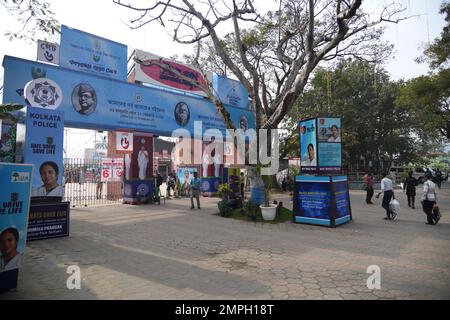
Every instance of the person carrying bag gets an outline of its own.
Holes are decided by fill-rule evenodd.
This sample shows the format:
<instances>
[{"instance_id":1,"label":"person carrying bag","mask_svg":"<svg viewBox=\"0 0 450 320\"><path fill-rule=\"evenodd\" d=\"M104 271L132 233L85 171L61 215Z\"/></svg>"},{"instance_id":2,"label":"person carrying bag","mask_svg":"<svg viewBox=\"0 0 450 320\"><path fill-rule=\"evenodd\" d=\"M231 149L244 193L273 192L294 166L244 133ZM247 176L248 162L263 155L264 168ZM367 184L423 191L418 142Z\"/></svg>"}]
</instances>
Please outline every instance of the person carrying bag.
<instances>
[{"instance_id":1,"label":"person carrying bag","mask_svg":"<svg viewBox=\"0 0 450 320\"><path fill-rule=\"evenodd\" d=\"M437 224L440 218L440 214L439 209L437 205L437 199L435 189L436 191L436 185L431 180L432 176L429 172L425 176L425 181L423 185L423 191L421 199L423 210L427 217L427 224L432 225Z\"/></svg>"}]
</instances>

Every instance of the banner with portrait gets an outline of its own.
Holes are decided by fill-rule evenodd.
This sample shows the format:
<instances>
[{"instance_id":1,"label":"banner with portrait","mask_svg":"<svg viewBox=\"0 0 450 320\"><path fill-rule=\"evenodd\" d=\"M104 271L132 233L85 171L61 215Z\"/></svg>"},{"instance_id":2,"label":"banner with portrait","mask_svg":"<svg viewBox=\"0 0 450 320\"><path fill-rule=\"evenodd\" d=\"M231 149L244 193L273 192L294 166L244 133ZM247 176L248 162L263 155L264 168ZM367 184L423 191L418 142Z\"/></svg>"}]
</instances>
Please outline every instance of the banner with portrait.
<instances>
[{"instance_id":1,"label":"banner with portrait","mask_svg":"<svg viewBox=\"0 0 450 320\"><path fill-rule=\"evenodd\" d=\"M170 136L175 129L182 128L194 135L194 121L202 121L200 129L204 132L211 128L220 130L225 138L226 128L221 115L211 101L202 97L191 96L144 86L70 70L51 65L5 56L3 63L4 71L4 86L3 101L24 104L23 89L29 81L35 79L35 86L45 86L55 88L37 97L37 104L63 111L65 115L65 124L68 126L89 129L118 130L118 129L151 132L157 135ZM244 109L226 106L232 122L237 128L241 126L251 129L255 129L255 116L253 112Z\"/></svg>"},{"instance_id":2,"label":"banner with portrait","mask_svg":"<svg viewBox=\"0 0 450 320\"><path fill-rule=\"evenodd\" d=\"M301 172L307 174L316 174L317 170L317 138L316 134L317 130L316 119L301 120L299 125L300 131L300 148L301 168Z\"/></svg>"},{"instance_id":3,"label":"banner with portrait","mask_svg":"<svg viewBox=\"0 0 450 320\"><path fill-rule=\"evenodd\" d=\"M341 118L318 118L318 151L319 169L319 173L324 174L340 174L341 172L342 161L341 132Z\"/></svg>"},{"instance_id":4,"label":"banner with portrait","mask_svg":"<svg viewBox=\"0 0 450 320\"><path fill-rule=\"evenodd\" d=\"M64 193L62 185L63 167L63 146L64 124L64 113L56 110L49 110L42 108L27 107L26 129L25 138L24 159L25 163L33 164L35 168L34 174L32 178L32 197L63 197Z\"/></svg>"},{"instance_id":5,"label":"banner with portrait","mask_svg":"<svg viewBox=\"0 0 450 320\"><path fill-rule=\"evenodd\" d=\"M180 189L179 192L183 195L188 195L189 193L191 180L194 178L194 172L198 172L196 168L188 167L181 167L183 168L178 168L177 173L177 179L180 185Z\"/></svg>"},{"instance_id":6,"label":"banner with portrait","mask_svg":"<svg viewBox=\"0 0 450 320\"><path fill-rule=\"evenodd\" d=\"M31 181L33 170L33 165L24 164L0 163L0 178L2 189L0 193L0 290L7 280L9 281L3 273L6 273L22 267L22 259L26 245L27 235L27 227L30 204Z\"/></svg>"}]
</instances>

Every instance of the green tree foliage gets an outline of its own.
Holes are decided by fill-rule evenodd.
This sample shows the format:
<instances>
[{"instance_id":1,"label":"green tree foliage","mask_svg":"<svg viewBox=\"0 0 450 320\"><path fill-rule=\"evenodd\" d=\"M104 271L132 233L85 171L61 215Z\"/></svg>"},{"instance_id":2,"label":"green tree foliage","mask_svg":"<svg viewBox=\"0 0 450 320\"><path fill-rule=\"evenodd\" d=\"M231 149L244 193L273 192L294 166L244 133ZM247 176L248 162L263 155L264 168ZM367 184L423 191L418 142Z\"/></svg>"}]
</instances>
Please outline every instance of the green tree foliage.
<instances>
[{"instance_id":1,"label":"green tree foliage","mask_svg":"<svg viewBox=\"0 0 450 320\"><path fill-rule=\"evenodd\" d=\"M8 120L15 123L17 122L17 119L11 114L15 111L19 110L23 108L23 105L19 104L0 104L0 119Z\"/></svg>"},{"instance_id":2,"label":"green tree foliage","mask_svg":"<svg viewBox=\"0 0 450 320\"><path fill-rule=\"evenodd\" d=\"M435 39L433 43L425 50L425 56L429 63L430 67L434 69L447 63L449 59L450 55L450 2L445 1L441 5L440 13L446 15L445 20L447 24L443 29L440 38Z\"/></svg>"},{"instance_id":3,"label":"green tree foliage","mask_svg":"<svg viewBox=\"0 0 450 320\"><path fill-rule=\"evenodd\" d=\"M54 17L54 13L51 11L49 2L42 0L0 0L0 6L4 7L8 13L17 19L22 25L22 29L18 31L9 30L4 33L10 40L17 39L31 41L36 41L39 31L48 34L54 34L55 32L59 32L59 27L58 22Z\"/></svg>"},{"instance_id":4,"label":"green tree foliage","mask_svg":"<svg viewBox=\"0 0 450 320\"><path fill-rule=\"evenodd\" d=\"M396 103L403 108L407 108L410 111L411 115L423 129L423 133L431 138L440 138L446 140L450 139L450 69L444 69L434 75L418 77L409 81L401 88L399 96Z\"/></svg>"},{"instance_id":5,"label":"green tree foliage","mask_svg":"<svg viewBox=\"0 0 450 320\"><path fill-rule=\"evenodd\" d=\"M415 144L410 132L414 129L414 124L410 119L408 111L397 107L394 103L399 91L400 84L390 80L386 71L376 65L360 61L343 60L339 63L335 69L331 70L321 69L317 71L309 89L304 93L299 101L297 108L289 114L292 121L304 118L319 116L342 117L343 159L345 163L361 163L362 159L366 165L370 161L378 161L382 160L387 163L399 159L404 162L409 162L415 158Z\"/></svg>"},{"instance_id":6,"label":"green tree foliage","mask_svg":"<svg viewBox=\"0 0 450 320\"><path fill-rule=\"evenodd\" d=\"M423 134L427 140L440 139L442 142L450 140L450 69L446 67L448 63L450 55L450 2L442 2L440 13L446 14L447 25L442 30L441 37L437 39L425 50L424 55L419 61L428 61L430 66L435 72L427 76L423 76L410 80L402 87L400 96L397 101L398 105L409 110L412 116L424 129Z\"/></svg>"}]
</instances>

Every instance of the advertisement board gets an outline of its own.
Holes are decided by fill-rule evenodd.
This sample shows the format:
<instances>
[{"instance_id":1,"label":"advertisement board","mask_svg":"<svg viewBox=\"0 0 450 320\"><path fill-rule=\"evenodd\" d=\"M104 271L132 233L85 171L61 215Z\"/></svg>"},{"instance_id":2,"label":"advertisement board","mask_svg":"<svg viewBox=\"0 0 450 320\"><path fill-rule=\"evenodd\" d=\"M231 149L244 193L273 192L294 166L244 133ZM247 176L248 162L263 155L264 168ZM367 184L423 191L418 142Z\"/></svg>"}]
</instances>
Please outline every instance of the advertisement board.
<instances>
[{"instance_id":1,"label":"advertisement board","mask_svg":"<svg viewBox=\"0 0 450 320\"><path fill-rule=\"evenodd\" d=\"M347 176L336 176L332 178L333 184L334 206L334 217L336 225L338 225L347 222L352 219L351 214L351 210L349 193L348 180Z\"/></svg>"},{"instance_id":2,"label":"advertisement board","mask_svg":"<svg viewBox=\"0 0 450 320\"><path fill-rule=\"evenodd\" d=\"M103 158L101 161L101 181L104 182L114 182L114 181L118 182L122 181L124 162L123 158Z\"/></svg>"},{"instance_id":3,"label":"advertisement board","mask_svg":"<svg viewBox=\"0 0 450 320\"><path fill-rule=\"evenodd\" d=\"M196 168L185 167L183 168L178 168L177 173L177 178L179 182L181 187L180 191L182 196L183 195L188 195L190 188L190 182L194 177L194 172L198 172Z\"/></svg>"},{"instance_id":4,"label":"advertisement board","mask_svg":"<svg viewBox=\"0 0 450 320\"><path fill-rule=\"evenodd\" d=\"M174 89L185 92L202 96L207 97L207 94L187 81L181 78L175 74L156 65L149 65L147 66L135 63L135 80L138 81L167 88ZM148 64L152 62L162 63L175 69L177 72L206 86L207 82L202 72L190 66L168 59L140 50L135 50L135 57Z\"/></svg>"},{"instance_id":5,"label":"advertisement board","mask_svg":"<svg viewBox=\"0 0 450 320\"><path fill-rule=\"evenodd\" d=\"M96 36L64 25L61 25L60 55L59 58L61 67L79 71L126 81L127 77L127 46L123 44Z\"/></svg>"},{"instance_id":6,"label":"advertisement board","mask_svg":"<svg viewBox=\"0 0 450 320\"><path fill-rule=\"evenodd\" d=\"M301 172L305 174L316 174L317 170L317 138L316 134L317 130L316 119L310 119L301 121L300 122L299 126L300 130L300 148L301 168Z\"/></svg>"},{"instance_id":7,"label":"advertisement board","mask_svg":"<svg viewBox=\"0 0 450 320\"><path fill-rule=\"evenodd\" d=\"M45 239L69 236L70 208L70 202L59 202L61 203L32 204L30 208L28 228L27 229L27 237L28 241Z\"/></svg>"},{"instance_id":8,"label":"advertisement board","mask_svg":"<svg viewBox=\"0 0 450 320\"><path fill-rule=\"evenodd\" d=\"M22 261L27 239L27 226L29 213L30 203L31 184L33 171L33 165L23 164L0 163L0 179L1 183L0 202L0 292L17 286L18 269L22 267ZM6 243L10 243L7 247Z\"/></svg>"},{"instance_id":9,"label":"advertisement board","mask_svg":"<svg viewBox=\"0 0 450 320\"><path fill-rule=\"evenodd\" d=\"M320 174L340 174L341 172L342 161L341 142L341 118L318 118L318 149L319 171Z\"/></svg>"},{"instance_id":10,"label":"advertisement board","mask_svg":"<svg viewBox=\"0 0 450 320\"><path fill-rule=\"evenodd\" d=\"M296 178L296 189L295 196L296 206L297 210L294 211L296 222L312 223L322 225L330 225L330 202L331 198L330 181L329 177L298 176Z\"/></svg>"},{"instance_id":11,"label":"advertisement board","mask_svg":"<svg viewBox=\"0 0 450 320\"><path fill-rule=\"evenodd\" d=\"M213 83L214 92L217 96L224 104L232 106L238 108L249 109L250 105L249 100L249 96L247 91L241 82L239 81L215 74L213 74L213 78L212 85ZM246 125L243 121L241 124L244 130Z\"/></svg>"},{"instance_id":12,"label":"advertisement board","mask_svg":"<svg viewBox=\"0 0 450 320\"><path fill-rule=\"evenodd\" d=\"M202 121L201 128L204 131L211 128L218 129L225 135L226 129L221 116L212 102L202 97L189 96L133 84L126 82L73 71L55 66L5 56L3 63L4 71L4 84L3 101L25 104L25 101L21 93L26 84L35 77L41 77L52 80L61 91L63 96L60 103L58 99L53 99L46 101L49 106L59 102L57 110L64 112L66 126L90 129L116 130L121 129L148 132L164 136L171 136L173 131L179 128L185 129L194 134L194 121ZM237 128L242 117L246 117L249 129L255 128L255 115L251 111L229 106L227 109L234 124Z\"/></svg>"},{"instance_id":13,"label":"advertisement board","mask_svg":"<svg viewBox=\"0 0 450 320\"><path fill-rule=\"evenodd\" d=\"M294 222L334 227L352 220L347 176L297 176L295 180L294 205L293 208Z\"/></svg>"},{"instance_id":14,"label":"advertisement board","mask_svg":"<svg viewBox=\"0 0 450 320\"><path fill-rule=\"evenodd\" d=\"M39 108L28 107L27 110L24 157L24 162L35 166L34 176L32 178L32 197L61 197L65 194L62 187L63 165L63 146L64 124L64 114L58 111Z\"/></svg>"}]
</instances>

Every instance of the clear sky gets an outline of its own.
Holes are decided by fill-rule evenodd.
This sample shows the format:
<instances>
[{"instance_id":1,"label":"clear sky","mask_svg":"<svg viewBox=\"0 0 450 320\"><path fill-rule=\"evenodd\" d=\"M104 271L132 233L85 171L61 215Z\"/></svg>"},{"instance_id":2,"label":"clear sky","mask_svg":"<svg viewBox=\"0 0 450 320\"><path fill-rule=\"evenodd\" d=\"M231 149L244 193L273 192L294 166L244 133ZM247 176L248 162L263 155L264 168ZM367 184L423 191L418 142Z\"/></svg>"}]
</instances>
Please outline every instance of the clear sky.
<instances>
[{"instance_id":1,"label":"clear sky","mask_svg":"<svg viewBox=\"0 0 450 320\"><path fill-rule=\"evenodd\" d=\"M112 0L80 0L74 1L48 0L52 9L56 14L56 19L62 24L128 45L129 54L135 49L141 49L161 56L168 57L175 54L192 53L190 48L173 42L168 32L154 22L139 30L130 30L125 22L132 16L128 10L112 3ZM406 15L411 16L420 15L396 24L388 24L383 38L395 45L395 56L386 61L385 67L395 81L402 78L407 79L428 73L428 68L426 64L418 64L414 61L422 52L421 48L428 42L439 36L444 24L444 16L437 14L442 0L396 0L407 7ZM18 41L9 41L3 34L9 30L19 30L21 26L14 17L9 16L3 7L0 7L0 59L3 60L3 55L9 55L27 59L36 60L37 43ZM76 142L86 138L85 144L89 145L94 143L92 138L93 134L68 134L69 141L68 145L72 146ZM364 6L374 13L384 4L393 1L383 0L365 0ZM70 152L69 156L81 156L80 152L74 146L74 153ZM0 67L0 83L3 79L3 69ZM59 42L59 36L48 39ZM89 138L91 142L86 142Z\"/></svg>"}]
</instances>

